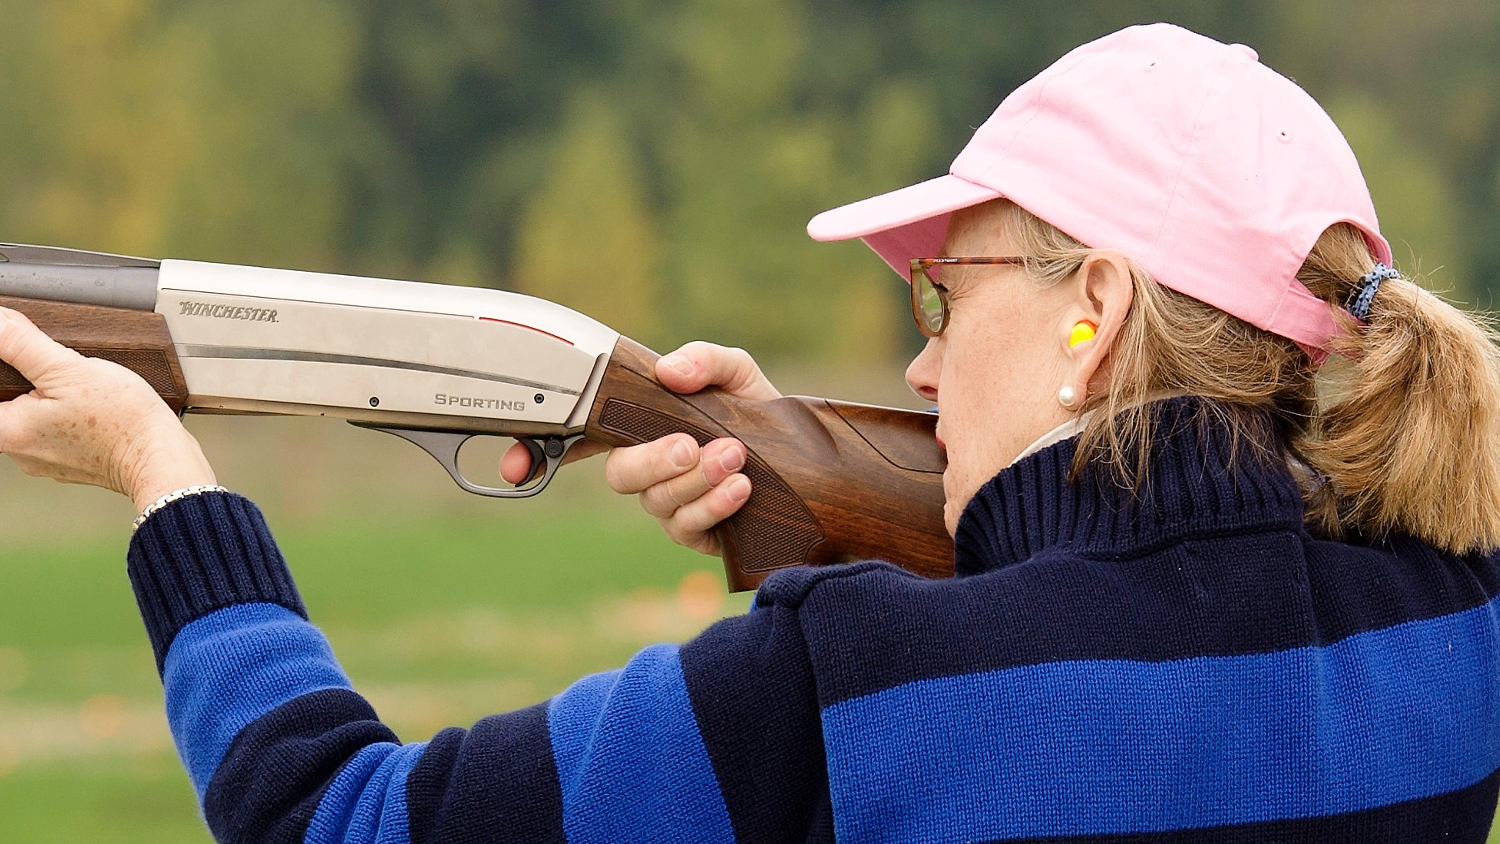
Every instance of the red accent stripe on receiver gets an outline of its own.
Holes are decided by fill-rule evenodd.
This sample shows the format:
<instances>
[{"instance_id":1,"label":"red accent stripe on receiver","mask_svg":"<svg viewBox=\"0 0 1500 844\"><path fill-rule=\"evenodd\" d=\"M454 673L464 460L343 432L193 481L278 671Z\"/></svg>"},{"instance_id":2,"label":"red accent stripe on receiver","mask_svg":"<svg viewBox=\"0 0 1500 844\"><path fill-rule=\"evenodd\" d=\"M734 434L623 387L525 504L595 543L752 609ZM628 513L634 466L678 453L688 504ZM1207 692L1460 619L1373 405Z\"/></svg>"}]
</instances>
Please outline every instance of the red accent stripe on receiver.
<instances>
[{"instance_id":1,"label":"red accent stripe on receiver","mask_svg":"<svg viewBox=\"0 0 1500 844\"><path fill-rule=\"evenodd\" d=\"M575 346L573 342L559 336L533 326L496 318L480 316L479 320L499 323L530 330L563 342L570 346Z\"/></svg>"}]
</instances>

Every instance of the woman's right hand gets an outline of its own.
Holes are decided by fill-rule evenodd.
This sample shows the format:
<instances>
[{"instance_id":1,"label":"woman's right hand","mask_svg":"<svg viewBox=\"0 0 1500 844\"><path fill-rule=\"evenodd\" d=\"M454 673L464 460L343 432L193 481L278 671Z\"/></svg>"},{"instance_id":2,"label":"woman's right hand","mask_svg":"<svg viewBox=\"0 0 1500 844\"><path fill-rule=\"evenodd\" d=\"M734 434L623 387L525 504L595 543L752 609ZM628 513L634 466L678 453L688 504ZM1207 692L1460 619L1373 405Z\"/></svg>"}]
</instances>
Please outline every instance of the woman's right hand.
<instances>
[{"instance_id":1,"label":"woman's right hand","mask_svg":"<svg viewBox=\"0 0 1500 844\"><path fill-rule=\"evenodd\" d=\"M668 537L678 544L708 554L719 555L722 549L712 531L717 524L737 512L749 497L752 484L741 471L747 454L744 444L735 438L720 438L699 447L693 437L681 432L636 446L612 448L605 464L606 481L617 493L638 495L642 507L659 521ZM781 397L746 351L698 341L691 342L657 360L656 377L667 388L686 395L714 385L742 399L771 400ZM502 459L501 474L512 483L522 483L532 472L528 452L517 444Z\"/></svg>"},{"instance_id":2,"label":"woman's right hand","mask_svg":"<svg viewBox=\"0 0 1500 844\"><path fill-rule=\"evenodd\" d=\"M677 544L714 556L722 552L713 528L740 509L751 494L751 481L741 472L747 455L745 445L735 438L714 439L700 448L688 434L676 434L636 446L613 449L606 462L605 475L612 489L623 494L637 494L644 510L657 518L667 536ZM733 395L750 400L773 400L781 397L746 351L700 341L689 343L658 360L655 373L663 385L678 393L693 393L710 386L720 387Z\"/></svg>"}]
</instances>

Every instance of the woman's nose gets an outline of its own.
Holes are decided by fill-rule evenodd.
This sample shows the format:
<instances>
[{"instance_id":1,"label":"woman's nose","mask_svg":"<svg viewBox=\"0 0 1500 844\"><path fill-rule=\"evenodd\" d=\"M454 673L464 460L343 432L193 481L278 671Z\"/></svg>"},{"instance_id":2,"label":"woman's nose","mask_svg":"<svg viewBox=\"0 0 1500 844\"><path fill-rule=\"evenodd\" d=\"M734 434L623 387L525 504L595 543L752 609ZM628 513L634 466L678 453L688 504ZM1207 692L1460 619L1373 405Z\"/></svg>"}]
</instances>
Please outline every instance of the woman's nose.
<instances>
[{"instance_id":1,"label":"woman's nose","mask_svg":"<svg viewBox=\"0 0 1500 844\"><path fill-rule=\"evenodd\" d=\"M925 401L936 403L938 399L938 376L940 371L941 355L938 349L940 338L929 338L924 348L911 363L906 370L905 379L911 389Z\"/></svg>"}]
</instances>

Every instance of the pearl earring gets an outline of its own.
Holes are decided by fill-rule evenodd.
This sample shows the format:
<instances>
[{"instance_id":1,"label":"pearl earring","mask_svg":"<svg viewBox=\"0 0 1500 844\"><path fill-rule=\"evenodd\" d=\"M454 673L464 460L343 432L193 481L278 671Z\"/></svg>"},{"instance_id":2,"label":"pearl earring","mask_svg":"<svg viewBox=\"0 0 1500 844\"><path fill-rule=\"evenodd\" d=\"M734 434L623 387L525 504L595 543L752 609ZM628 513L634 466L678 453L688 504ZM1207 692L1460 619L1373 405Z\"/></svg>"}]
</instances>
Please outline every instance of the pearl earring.
<instances>
[{"instance_id":1,"label":"pearl earring","mask_svg":"<svg viewBox=\"0 0 1500 844\"><path fill-rule=\"evenodd\" d=\"M1058 400L1062 406L1069 409L1073 408L1077 401L1077 396L1073 385L1064 385L1059 391L1058 396Z\"/></svg>"}]
</instances>

